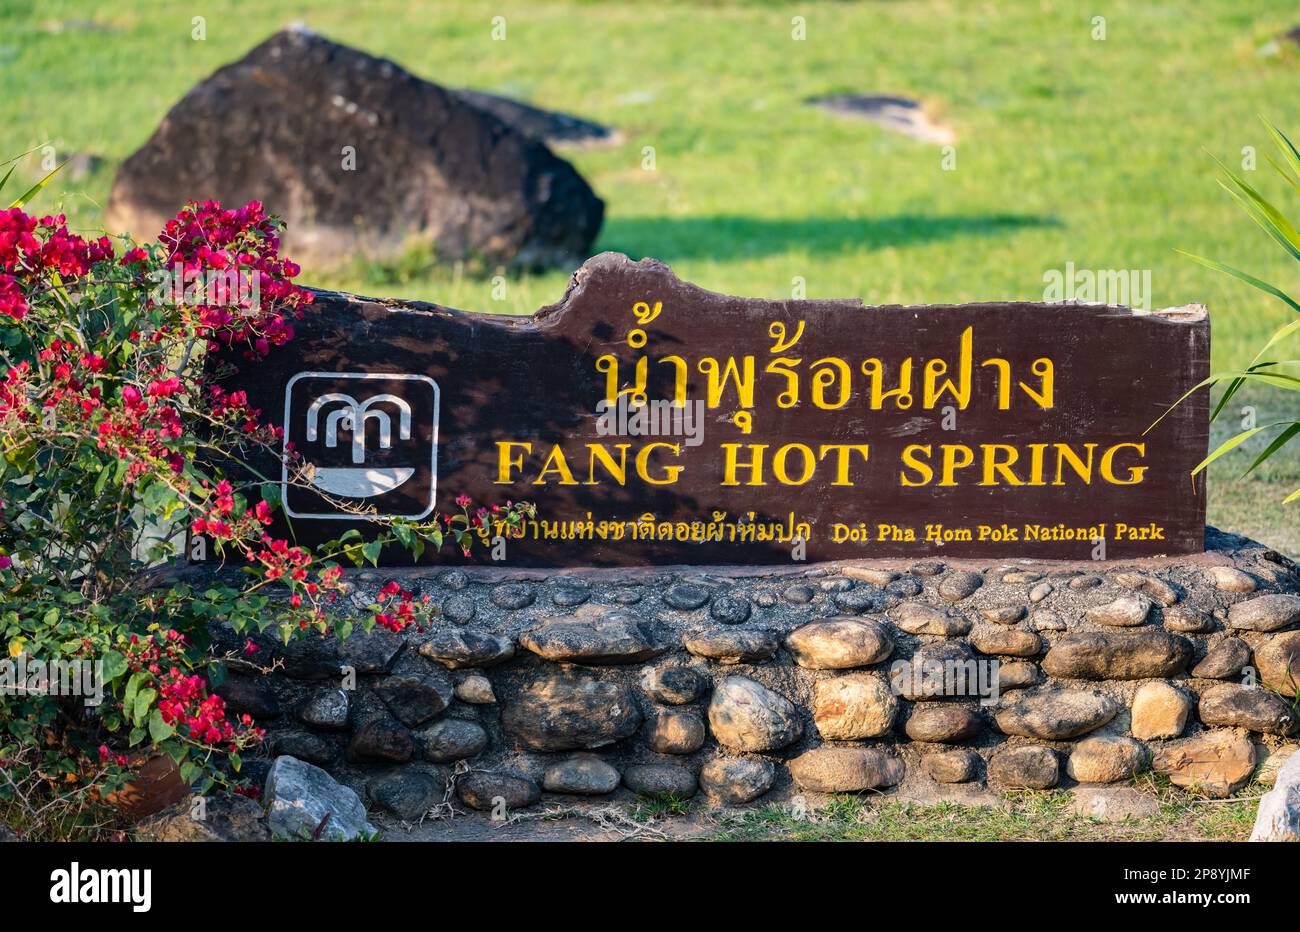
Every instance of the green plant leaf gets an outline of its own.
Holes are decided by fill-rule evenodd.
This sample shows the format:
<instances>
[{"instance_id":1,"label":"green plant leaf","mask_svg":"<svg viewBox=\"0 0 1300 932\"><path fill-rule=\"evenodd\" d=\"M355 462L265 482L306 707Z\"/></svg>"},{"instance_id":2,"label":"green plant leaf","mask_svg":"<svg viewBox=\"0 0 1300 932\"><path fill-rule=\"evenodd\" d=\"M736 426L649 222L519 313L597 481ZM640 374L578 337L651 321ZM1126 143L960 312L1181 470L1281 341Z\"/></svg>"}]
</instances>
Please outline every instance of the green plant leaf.
<instances>
[{"instance_id":1,"label":"green plant leaf","mask_svg":"<svg viewBox=\"0 0 1300 932\"><path fill-rule=\"evenodd\" d=\"M1243 479L1273 455L1295 436L1300 433L1300 422L1295 422L1282 431L1242 474Z\"/></svg>"},{"instance_id":2,"label":"green plant leaf","mask_svg":"<svg viewBox=\"0 0 1300 932\"><path fill-rule=\"evenodd\" d=\"M158 708L154 708L149 717L148 726L151 740L156 743L160 743L175 734L175 728L164 721L161 712Z\"/></svg>"},{"instance_id":3,"label":"green plant leaf","mask_svg":"<svg viewBox=\"0 0 1300 932\"><path fill-rule=\"evenodd\" d=\"M45 187L53 178L67 163L66 161L55 168L39 181L35 185L9 205L9 209L19 208L23 207Z\"/></svg>"},{"instance_id":4,"label":"green plant leaf","mask_svg":"<svg viewBox=\"0 0 1300 932\"><path fill-rule=\"evenodd\" d=\"M1198 474L1216 460L1266 428L1261 426L1242 431L1225 441L1195 467L1192 472L1193 476Z\"/></svg>"}]
</instances>

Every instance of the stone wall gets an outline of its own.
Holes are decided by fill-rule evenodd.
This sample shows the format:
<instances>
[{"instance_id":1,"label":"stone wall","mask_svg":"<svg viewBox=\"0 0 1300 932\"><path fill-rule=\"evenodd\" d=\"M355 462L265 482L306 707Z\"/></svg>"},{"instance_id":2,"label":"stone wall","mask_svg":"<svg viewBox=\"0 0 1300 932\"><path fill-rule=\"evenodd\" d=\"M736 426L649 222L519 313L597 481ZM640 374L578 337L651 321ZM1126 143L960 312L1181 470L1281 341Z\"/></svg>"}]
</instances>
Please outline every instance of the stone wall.
<instances>
[{"instance_id":1,"label":"stone wall","mask_svg":"<svg viewBox=\"0 0 1300 932\"><path fill-rule=\"evenodd\" d=\"M353 602L364 607L390 577L441 607L433 630L357 635L342 645L317 638L284 645L259 637L255 663L280 665L268 676L237 660L220 691L234 710L251 712L270 732L261 758L246 762L246 775L260 780L277 754L317 763L358 793L369 807L411 821L443 801L450 788L470 807L488 809L500 798L511 808L583 796L702 795L713 805L737 805L803 793L847 792L966 783L1002 788L1119 783L1150 767L1189 790L1221 798L1243 788L1266 756L1289 749L1298 724L1295 678L1300 676L1300 580L1295 563L1259 544L1211 531L1206 555L1130 564L977 564L970 561L866 562L781 569L526 571L471 569L351 572ZM996 678L997 702L985 702L951 675L962 670ZM246 639L218 629L215 649L238 655ZM934 694L939 670L968 695ZM355 670L355 689L338 688L345 669Z\"/></svg>"}]
</instances>

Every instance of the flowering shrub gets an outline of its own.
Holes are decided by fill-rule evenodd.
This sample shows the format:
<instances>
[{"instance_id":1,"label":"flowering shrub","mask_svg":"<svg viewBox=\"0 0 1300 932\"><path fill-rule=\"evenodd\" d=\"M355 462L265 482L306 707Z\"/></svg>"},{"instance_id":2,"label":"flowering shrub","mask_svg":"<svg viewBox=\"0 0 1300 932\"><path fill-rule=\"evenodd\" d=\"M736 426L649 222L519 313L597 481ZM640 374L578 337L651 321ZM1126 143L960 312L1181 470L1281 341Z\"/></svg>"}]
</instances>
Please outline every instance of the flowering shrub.
<instances>
[{"instance_id":1,"label":"flowering shrub","mask_svg":"<svg viewBox=\"0 0 1300 932\"><path fill-rule=\"evenodd\" d=\"M382 547L399 543L417 555L448 540L468 554L490 513L515 529L533 509L526 504L474 508L466 497L458 499L459 512L418 524L394 520L367 542L355 530L312 551L270 534L280 489L243 467L251 451L279 450L281 435L241 393L218 384L207 353L256 362L293 338L293 323L313 297L293 282L300 269L279 255L278 225L255 201L233 211L213 202L187 205L150 245L84 238L68 230L63 216L31 216L21 200L0 213L0 639L10 660L87 668L104 695L99 705L38 683L0 690L0 815L41 786L52 796L76 787L99 799L123 784L128 759L164 752L178 764L182 777L203 792L216 783L237 784L241 753L256 745L263 734L247 716L233 718L213 690L228 659L208 656L210 622L226 622L243 634L275 628L281 638L350 634L353 625L331 607L342 590L342 561L376 563ZM210 539L223 557L244 561L250 572L244 585L213 584L200 591L152 570L176 557L187 531ZM432 608L390 583L363 624L395 630L424 624ZM254 287L220 294L204 285L232 275ZM200 282L182 294L160 291L159 281Z\"/></svg>"}]
</instances>

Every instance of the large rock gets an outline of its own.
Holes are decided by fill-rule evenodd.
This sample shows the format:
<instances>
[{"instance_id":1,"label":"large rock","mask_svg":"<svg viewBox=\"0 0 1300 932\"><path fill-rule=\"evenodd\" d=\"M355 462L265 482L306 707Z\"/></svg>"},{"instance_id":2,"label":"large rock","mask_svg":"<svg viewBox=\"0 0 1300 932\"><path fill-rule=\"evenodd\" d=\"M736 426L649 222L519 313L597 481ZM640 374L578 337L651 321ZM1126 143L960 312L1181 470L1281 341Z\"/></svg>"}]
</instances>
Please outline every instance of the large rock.
<instances>
[{"instance_id":1,"label":"large rock","mask_svg":"<svg viewBox=\"0 0 1300 932\"><path fill-rule=\"evenodd\" d=\"M473 758L485 749L488 743L488 736L482 727L474 722L457 719L446 718L426 726L413 733L413 741L424 759L440 763L446 763Z\"/></svg>"},{"instance_id":2,"label":"large rock","mask_svg":"<svg viewBox=\"0 0 1300 932\"><path fill-rule=\"evenodd\" d=\"M970 638L971 643L981 654L1021 657L1033 657L1042 650L1043 640L1039 634L1033 631L983 625L975 628Z\"/></svg>"},{"instance_id":3,"label":"large rock","mask_svg":"<svg viewBox=\"0 0 1300 932\"><path fill-rule=\"evenodd\" d=\"M984 720L975 712L966 706L942 702L919 703L915 706L904 727L905 734L914 741L929 742L961 742L971 739L982 730Z\"/></svg>"},{"instance_id":4,"label":"large rock","mask_svg":"<svg viewBox=\"0 0 1300 932\"><path fill-rule=\"evenodd\" d=\"M300 261L331 261L359 255L398 254L413 240L428 242L441 258L478 258L492 264L567 265L588 255L602 220L603 205L576 171L542 144L448 90L413 76L395 64L296 28L277 34L192 88L168 113L151 138L121 166L109 198L104 225L151 239L185 201L214 198L234 207L256 198L288 222L285 251Z\"/></svg>"},{"instance_id":5,"label":"large rock","mask_svg":"<svg viewBox=\"0 0 1300 932\"><path fill-rule=\"evenodd\" d=\"M1051 676L1082 679L1141 679L1170 676L1183 671L1193 657L1192 646L1188 639L1154 628L1132 631L1077 631L1064 634L1053 640L1042 663L1042 670Z\"/></svg>"},{"instance_id":6,"label":"large rock","mask_svg":"<svg viewBox=\"0 0 1300 932\"><path fill-rule=\"evenodd\" d=\"M545 769L542 783L543 789L550 792L579 795L603 795L613 792L620 783L621 775L614 767L596 757L588 755L578 755L552 764Z\"/></svg>"},{"instance_id":7,"label":"large rock","mask_svg":"<svg viewBox=\"0 0 1300 932\"><path fill-rule=\"evenodd\" d=\"M1271 636L1255 645L1254 660L1262 684L1286 696L1293 696L1300 692L1300 632L1290 632Z\"/></svg>"},{"instance_id":8,"label":"large rock","mask_svg":"<svg viewBox=\"0 0 1300 932\"><path fill-rule=\"evenodd\" d=\"M813 715L816 728L823 738L829 740L856 740L884 735L891 730L898 708L898 701L883 678L867 673L856 673L818 680L814 689Z\"/></svg>"},{"instance_id":9,"label":"large rock","mask_svg":"<svg viewBox=\"0 0 1300 932\"><path fill-rule=\"evenodd\" d=\"M906 770L902 760L878 750L858 748L821 746L808 751L788 762L788 767L794 781L805 790L824 793L854 792L886 788L900 783Z\"/></svg>"},{"instance_id":10,"label":"large rock","mask_svg":"<svg viewBox=\"0 0 1300 932\"><path fill-rule=\"evenodd\" d=\"M445 709L454 698L454 684L447 674L440 672L425 674L396 674L385 677L375 688L375 692L402 723L411 728L433 718Z\"/></svg>"},{"instance_id":11,"label":"large rock","mask_svg":"<svg viewBox=\"0 0 1300 932\"><path fill-rule=\"evenodd\" d=\"M1195 677L1217 679L1229 679L1238 676L1251 659L1251 651L1249 645L1239 638L1227 638L1212 646L1204 658L1191 670L1191 675Z\"/></svg>"},{"instance_id":12,"label":"large rock","mask_svg":"<svg viewBox=\"0 0 1300 932\"><path fill-rule=\"evenodd\" d=\"M1200 696L1198 715L1205 724L1232 727L1240 727L1256 732L1285 736L1294 733L1298 724L1294 709L1278 695L1260 686L1251 686L1229 683L1222 683L1209 688Z\"/></svg>"},{"instance_id":13,"label":"large rock","mask_svg":"<svg viewBox=\"0 0 1300 932\"><path fill-rule=\"evenodd\" d=\"M640 680L642 689L657 702L674 705L679 705L693 702L702 696L709 687L709 681L706 675L694 667L671 664L655 667L647 667L642 672Z\"/></svg>"},{"instance_id":14,"label":"large rock","mask_svg":"<svg viewBox=\"0 0 1300 932\"><path fill-rule=\"evenodd\" d=\"M1256 755L1255 747L1249 739L1233 731L1211 730L1186 739L1170 742L1157 752L1152 762L1152 768L1166 775L1175 785L1216 798L1226 798L1246 784L1250 779L1255 767Z\"/></svg>"},{"instance_id":15,"label":"large rock","mask_svg":"<svg viewBox=\"0 0 1300 932\"><path fill-rule=\"evenodd\" d=\"M909 633L953 637L964 636L970 632L972 625L969 620L959 615L950 614L921 603L903 602L894 611L893 618L898 627Z\"/></svg>"},{"instance_id":16,"label":"large rock","mask_svg":"<svg viewBox=\"0 0 1300 932\"><path fill-rule=\"evenodd\" d=\"M1129 779L1142 770L1148 761L1148 754L1144 745L1130 738L1115 736L1099 736L1082 739L1073 748L1067 762L1067 774L1081 783L1113 783Z\"/></svg>"},{"instance_id":17,"label":"large rock","mask_svg":"<svg viewBox=\"0 0 1300 932\"><path fill-rule=\"evenodd\" d=\"M519 639L521 646L548 660L583 665L613 665L640 662L665 652L668 648L656 644L635 617L619 612L613 612L603 617L587 620L564 618L556 619L523 633Z\"/></svg>"},{"instance_id":18,"label":"large rock","mask_svg":"<svg viewBox=\"0 0 1300 932\"><path fill-rule=\"evenodd\" d=\"M708 709L709 727L719 743L734 750L758 752L776 750L787 746L797 740L803 730L798 711L787 699L755 681L742 677L729 677L715 687Z\"/></svg>"},{"instance_id":19,"label":"large rock","mask_svg":"<svg viewBox=\"0 0 1300 932\"><path fill-rule=\"evenodd\" d=\"M709 798L724 805L742 805L752 801L768 791L775 781L776 769L774 764L768 760L740 758L735 759L715 758L704 765L699 774L699 784Z\"/></svg>"},{"instance_id":20,"label":"large rock","mask_svg":"<svg viewBox=\"0 0 1300 932\"><path fill-rule=\"evenodd\" d=\"M1131 709L1130 730L1135 737L1143 740L1176 738L1182 734L1187 724L1191 711L1191 701L1186 694L1165 682L1150 682L1142 685L1136 692Z\"/></svg>"},{"instance_id":21,"label":"large rock","mask_svg":"<svg viewBox=\"0 0 1300 932\"><path fill-rule=\"evenodd\" d=\"M757 630L737 630L731 629L689 636L684 639L684 645L691 654L725 664L752 663L770 659L775 655L779 647L778 639L769 632Z\"/></svg>"},{"instance_id":22,"label":"large rock","mask_svg":"<svg viewBox=\"0 0 1300 932\"><path fill-rule=\"evenodd\" d=\"M641 722L641 714L630 691L622 685L585 678L553 677L534 681L506 704L502 717L502 726L507 736L523 747L538 751L560 751L596 748L613 743L635 733Z\"/></svg>"},{"instance_id":23,"label":"large rock","mask_svg":"<svg viewBox=\"0 0 1300 932\"><path fill-rule=\"evenodd\" d=\"M705 724L698 714L693 711L674 709L657 711L646 723L644 736L647 746L658 753L669 754L692 754L702 746L706 738Z\"/></svg>"},{"instance_id":24,"label":"large rock","mask_svg":"<svg viewBox=\"0 0 1300 932\"><path fill-rule=\"evenodd\" d=\"M272 837L265 824L262 807L253 800L238 794L214 794L206 797L201 819L197 817L191 799L186 799L137 823L132 832L134 840L164 842L206 842L210 841L239 842L270 841ZM5 837L5 827L0 823L0 842L19 839Z\"/></svg>"},{"instance_id":25,"label":"large rock","mask_svg":"<svg viewBox=\"0 0 1300 932\"><path fill-rule=\"evenodd\" d=\"M1063 689L1045 689L1019 698L995 714L995 722L1005 734L1047 740L1062 740L1090 732L1109 722L1119 711L1118 705L1109 698L1098 693Z\"/></svg>"},{"instance_id":26,"label":"large rock","mask_svg":"<svg viewBox=\"0 0 1300 932\"><path fill-rule=\"evenodd\" d=\"M1124 594L1108 603L1090 608L1084 613L1087 620L1097 624L1120 627L1133 627L1144 623L1151 609L1152 601L1146 596L1136 592Z\"/></svg>"},{"instance_id":27,"label":"large rock","mask_svg":"<svg viewBox=\"0 0 1300 932\"><path fill-rule=\"evenodd\" d=\"M891 687L898 696L915 701L963 696L988 696L996 686L996 670L991 662L977 658L969 645L963 641L950 640L927 644L917 649L909 659L892 663L889 669Z\"/></svg>"},{"instance_id":28,"label":"large rock","mask_svg":"<svg viewBox=\"0 0 1300 932\"><path fill-rule=\"evenodd\" d=\"M1300 623L1300 595L1274 593L1255 597L1246 601L1236 603L1229 608L1228 623L1233 628L1253 631L1274 632Z\"/></svg>"},{"instance_id":29,"label":"large rock","mask_svg":"<svg viewBox=\"0 0 1300 932\"><path fill-rule=\"evenodd\" d=\"M415 821L442 802L446 793L446 783L428 774L413 772L395 772L375 778L366 786L369 796L376 804L404 821Z\"/></svg>"},{"instance_id":30,"label":"large rock","mask_svg":"<svg viewBox=\"0 0 1300 932\"><path fill-rule=\"evenodd\" d=\"M988 762L988 777L991 782L1010 788L1047 789L1056 785L1059 780L1060 772L1058 757L1051 749L1038 746L1003 747L995 752Z\"/></svg>"},{"instance_id":31,"label":"large rock","mask_svg":"<svg viewBox=\"0 0 1300 932\"><path fill-rule=\"evenodd\" d=\"M463 802L479 811L494 811L500 806L507 812L532 805L540 799L540 789L533 780L523 776L494 772L473 771L460 778L456 787L457 793Z\"/></svg>"},{"instance_id":32,"label":"large rock","mask_svg":"<svg viewBox=\"0 0 1300 932\"><path fill-rule=\"evenodd\" d=\"M513 641L507 637L499 635L458 628L451 628L432 634L419 648L419 653L449 669L488 667L508 660L514 655L515 649Z\"/></svg>"},{"instance_id":33,"label":"large rock","mask_svg":"<svg viewBox=\"0 0 1300 932\"><path fill-rule=\"evenodd\" d=\"M630 765L623 773L623 782L630 789L640 795L652 797L672 797L682 799L692 797L697 789L697 781L691 771L677 764L651 764Z\"/></svg>"},{"instance_id":34,"label":"large rock","mask_svg":"<svg viewBox=\"0 0 1300 932\"><path fill-rule=\"evenodd\" d=\"M354 791L338 783L325 771L311 764L286 756L281 756L274 761L267 778L263 795L266 807L265 825L274 836L297 840L336 840L349 841L375 836L378 830L368 821L366 809Z\"/></svg>"},{"instance_id":35,"label":"large rock","mask_svg":"<svg viewBox=\"0 0 1300 932\"><path fill-rule=\"evenodd\" d=\"M976 752L969 750L954 750L927 754L922 759L922 768L926 774L938 783L951 784L968 782L978 777L981 759Z\"/></svg>"},{"instance_id":36,"label":"large rock","mask_svg":"<svg viewBox=\"0 0 1300 932\"><path fill-rule=\"evenodd\" d=\"M893 650L893 642L884 627L874 622L850 618L836 618L828 620L810 623L795 630L785 639L785 645L800 666L812 669L842 669L872 665L887 659Z\"/></svg>"},{"instance_id":37,"label":"large rock","mask_svg":"<svg viewBox=\"0 0 1300 932\"><path fill-rule=\"evenodd\" d=\"M1281 841L1300 842L1300 754L1292 754L1278 773L1274 788L1261 798L1250 841Z\"/></svg>"}]
</instances>

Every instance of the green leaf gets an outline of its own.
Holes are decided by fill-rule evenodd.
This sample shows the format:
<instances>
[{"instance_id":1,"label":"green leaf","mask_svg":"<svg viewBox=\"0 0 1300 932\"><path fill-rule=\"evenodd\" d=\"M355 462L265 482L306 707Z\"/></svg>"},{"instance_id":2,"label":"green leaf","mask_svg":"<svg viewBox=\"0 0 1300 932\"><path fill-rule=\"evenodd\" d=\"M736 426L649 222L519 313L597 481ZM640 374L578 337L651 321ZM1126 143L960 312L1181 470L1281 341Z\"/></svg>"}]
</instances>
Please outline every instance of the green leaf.
<instances>
[{"instance_id":1,"label":"green leaf","mask_svg":"<svg viewBox=\"0 0 1300 932\"><path fill-rule=\"evenodd\" d=\"M111 681L115 680L125 673L128 668L126 658L119 652L112 649L104 653L102 660L103 666L103 676L106 681Z\"/></svg>"},{"instance_id":2,"label":"green leaf","mask_svg":"<svg viewBox=\"0 0 1300 932\"><path fill-rule=\"evenodd\" d=\"M1279 289L1243 271L1214 260L1203 257L1181 250L1175 251L1213 270L1230 275L1285 302L1296 312L1300 314L1300 304L1293 300Z\"/></svg>"},{"instance_id":3,"label":"green leaf","mask_svg":"<svg viewBox=\"0 0 1300 932\"><path fill-rule=\"evenodd\" d=\"M1225 441L1192 470L1192 475L1198 474L1216 460L1255 435L1266 429L1265 427L1255 427L1237 434Z\"/></svg>"},{"instance_id":4,"label":"green leaf","mask_svg":"<svg viewBox=\"0 0 1300 932\"><path fill-rule=\"evenodd\" d=\"M132 720L137 726L145 722L147 713L157 696L156 690L152 688L146 688L138 691L133 705Z\"/></svg>"},{"instance_id":5,"label":"green leaf","mask_svg":"<svg viewBox=\"0 0 1300 932\"><path fill-rule=\"evenodd\" d=\"M383 548L383 540L374 540L363 545L362 552L371 565L377 567L377 563Z\"/></svg>"},{"instance_id":6,"label":"green leaf","mask_svg":"<svg viewBox=\"0 0 1300 932\"><path fill-rule=\"evenodd\" d=\"M175 734L175 728L164 721L159 708L154 708L149 717L148 726L151 740L155 743L160 743Z\"/></svg>"},{"instance_id":7,"label":"green leaf","mask_svg":"<svg viewBox=\"0 0 1300 932\"><path fill-rule=\"evenodd\" d=\"M10 209L22 207L44 188L53 178L67 163L66 160L50 172L42 179L26 192L9 205Z\"/></svg>"},{"instance_id":8,"label":"green leaf","mask_svg":"<svg viewBox=\"0 0 1300 932\"><path fill-rule=\"evenodd\" d=\"M1256 459L1246 471L1242 474L1243 478L1248 475L1273 455L1295 436L1300 433L1300 422L1295 422L1282 431Z\"/></svg>"}]
</instances>

